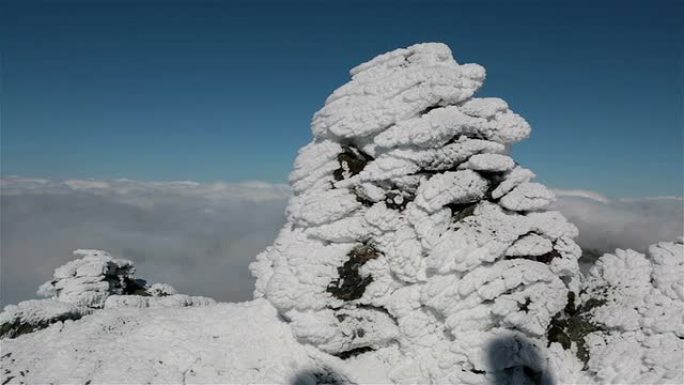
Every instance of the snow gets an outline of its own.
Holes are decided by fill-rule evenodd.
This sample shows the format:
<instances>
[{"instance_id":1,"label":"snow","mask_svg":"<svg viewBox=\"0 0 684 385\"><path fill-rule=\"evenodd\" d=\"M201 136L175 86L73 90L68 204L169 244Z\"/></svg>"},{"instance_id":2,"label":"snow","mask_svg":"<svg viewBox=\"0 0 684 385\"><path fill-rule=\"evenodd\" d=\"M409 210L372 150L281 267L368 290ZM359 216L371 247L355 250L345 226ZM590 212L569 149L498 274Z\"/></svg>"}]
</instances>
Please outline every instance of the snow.
<instances>
[{"instance_id":1,"label":"snow","mask_svg":"<svg viewBox=\"0 0 684 385\"><path fill-rule=\"evenodd\" d=\"M313 383L625 383L682 382L683 242L653 244L646 255L626 249L602 256L586 278L580 273L577 261L583 252L575 242L579 230L558 212L543 210L555 199L551 190L533 181L534 173L516 164L508 152L511 145L529 136L531 127L501 99L473 97L484 81L485 70L477 64L458 64L444 44L428 43L388 52L352 69L350 81L333 92L312 120L313 141L299 151L290 179L293 193L286 212L287 220L273 244L257 256L250 268L256 280L253 302L218 305L211 299L180 294L166 284L149 285L133 277L133 263L96 250L78 251L81 258L57 269L54 279L41 287L41 294L52 298L6 308L0 317L6 325L36 325L33 331L3 339L2 363L10 382Z\"/></svg>"},{"instance_id":2,"label":"snow","mask_svg":"<svg viewBox=\"0 0 684 385\"><path fill-rule=\"evenodd\" d=\"M509 156L500 154L475 154L468 158L468 161L460 165L459 168L465 169L469 169L477 171L500 172L508 171L514 167L516 163Z\"/></svg>"},{"instance_id":3,"label":"snow","mask_svg":"<svg viewBox=\"0 0 684 385\"><path fill-rule=\"evenodd\" d=\"M541 209L547 206L553 202L555 197L551 191L543 185L536 183L522 183L500 199L500 203L502 207L514 211L529 211Z\"/></svg>"},{"instance_id":4,"label":"snow","mask_svg":"<svg viewBox=\"0 0 684 385\"><path fill-rule=\"evenodd\" d=\"M64 321L70 319L78 319L85 315L91 313L92 309L49 299L31 300L21 302L16 305L7 305L0 314L0 337L14 337L34 330L43 328L52 323Z\"/></svg>"},{"instance_id":5,"label":"snow","mask_svg":"<svg viewBox=\"0 0 684 385\"><path fill-rule=\"evenodd\" d=\"M275 383L290 383L310 371L322 371L329 360L334 368L335 360L297 342L286 323L278 319L276 310L264 299L240 304L220 304L199 308L176 308L99 310L86 319L55 324L48 328L16 339L3 340L2 366L7 372L3 376L9 383Z\"/></svg>"},{"instance_id":6,"label":"snow","mask_svg":"<svg viewBox=\"0 0 684 385\"><path fill-rule=\"evenodd\" d=\"M334 91L312 121L313 141L300 151L290 178L294 193L287 210L288 220L272 247L260 254L250 268L257 279L255 297L268 299L290 323L296 338L325 352L347 358L381 355L392 362L388 375L395 382L482 382L491 375L482 342L512 333L531 344L545 346L545 333L553 316L565 307L568 291L579 289L579 248L573 241L578 231L558 213L541 211L553 200L553 194L542 185L530 182L535 174L517 165L507 152L510 145L529 136L530 126L501 99L473 97L484 80L484 70L478 64L457 64L447 46L430 42L387 53L353 69L351 81ZM358 250L371 250L363 261L358 259Z\"/></svg>"},{"instance_id":7,"label":"snow","mask_svg":"<svg viewBox=\"0 0 684 385\"><path fill-rule=\"evenodd\" d=\"M684 335L684 305L682 289L684 260L684 243L661 242L650 247L647 255L631 250L619 250L602 256L591 269L587 282L587 292L604 300L603 304L593 310L592 319L606 328L591 334L586 338L591 358L588 363L589 370L594 373L599 381L613 383L682 383L684 379L684 349L682 342Z\"/></svg>"},{"instance_id":8,"label":"snow","mask_svg":"<svg viewBox=\"0 0 684 385\"><path fill-rule=\"evenodd\" d=\"M135 284L132 278L135 270L131 261L122 259L115 259L109 253L100 250L80 249L74 251L74 255L82 258L69 262L55 270L52 281L48 281L39 288L38 294L47 297L52 297L62 302L72 303L81 306L98 308L103 306L106 299L110 294L121 294L130 286Z\"/></svg>"}]
</instances>

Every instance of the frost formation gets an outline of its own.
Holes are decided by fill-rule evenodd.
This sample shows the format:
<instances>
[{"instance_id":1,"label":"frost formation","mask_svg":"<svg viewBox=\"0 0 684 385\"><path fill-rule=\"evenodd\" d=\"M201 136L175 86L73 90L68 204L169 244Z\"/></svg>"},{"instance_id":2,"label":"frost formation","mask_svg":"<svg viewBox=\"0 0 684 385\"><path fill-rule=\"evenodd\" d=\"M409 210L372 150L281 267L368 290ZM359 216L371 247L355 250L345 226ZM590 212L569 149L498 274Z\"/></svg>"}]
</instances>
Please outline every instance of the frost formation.
<instances>
[{"instance_id":1,"label":"frost formation","mask_svg":"<svg viewBox=\"0 0 684 385\"><path fill-rule=\"evenodd\" d=\"M287 223L272 246L260 255L250 268L257 279L255 296L267 298L291 324L296 338L343 359L372 351L398 351L401 358L391 374L392 381L476 383L500 371L526 366L539 373L544 370L519 355L490 366L484 346L504 335L541 348L547 346L546 332L554 316L565 308L569 292L579 291L577 231L560 213L543 210L555 197L545 186L531 181L535 174L516 164L507 151L512 144L529 136L530 126L501 99L474 97L486 77L480 65L456 63L447 45L421 44L383 54L351 70L351 81L334 91L312 120L313 141L300 150L290 180L294 193L287 210Z\"/></svg>"}]
</instances>

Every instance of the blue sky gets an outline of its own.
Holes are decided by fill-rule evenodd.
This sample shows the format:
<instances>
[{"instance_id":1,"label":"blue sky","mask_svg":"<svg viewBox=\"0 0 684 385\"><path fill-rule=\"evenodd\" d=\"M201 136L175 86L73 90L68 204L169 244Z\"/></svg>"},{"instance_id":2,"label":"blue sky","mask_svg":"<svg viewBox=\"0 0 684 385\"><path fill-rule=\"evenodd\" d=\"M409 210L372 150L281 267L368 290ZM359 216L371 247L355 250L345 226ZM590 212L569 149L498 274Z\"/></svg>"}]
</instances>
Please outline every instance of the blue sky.
<instances>
[{"instance_id":1,"label":"blue sky","mask_svg":"<svg viewBox=\"0 0 684 385\"><path fill-rule=\"evenodd\" d=\"M391 49L425 41L441 41L450 45L458 62L478 62L487 68L487 82L480 95L502 97L534 126L531 138L513 148L516 160L537 173L538 180L553 187L587 189L614 196L682 195L682 119L684 79L684 3L675 1L623 2L496 1L464 2L173 2L22 2L0 4L0 38L2 57L2 175L61 178L222 181L259 180L285 182L297 149L310 140L309 120L331 91L346 81L350 67Z\"/></svg>"}]
</instances>

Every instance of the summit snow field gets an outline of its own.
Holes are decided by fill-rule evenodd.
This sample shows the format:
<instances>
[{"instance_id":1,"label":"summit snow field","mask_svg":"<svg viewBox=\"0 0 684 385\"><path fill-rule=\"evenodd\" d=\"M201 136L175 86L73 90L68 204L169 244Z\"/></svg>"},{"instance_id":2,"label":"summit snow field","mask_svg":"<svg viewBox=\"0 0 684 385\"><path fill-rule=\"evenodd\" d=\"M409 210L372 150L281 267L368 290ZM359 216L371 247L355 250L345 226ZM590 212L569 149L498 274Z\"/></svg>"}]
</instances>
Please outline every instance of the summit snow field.
<instances>
[{"instance_id":1,"label":"summit snow field","mask_svg":"<svg viewBox=\"0 0 684 385\"><path fill-rule=\"evenodd\" d=\"M1 315L3 383L269 383L304 384L388 383L491 384L624 383L682 383L684 379L684 245L681 239L607 253L583 271L578 262L583 252L577 242L578 228L553 207L555 193L535 180L535 173L512 159L509 148L530 135L532 127L502 99L476 96L486 77L482 65L458 63L444 43L424 43L382 54L352 69L351 80L333 92L312 119L313 140L299 151L290 177L291 195L286 211L286 221L272 245L258 255L249 267L256 281L252 302L220 304L209 298L179 294L169 284L150 284L135 276L134 264L99 250L76 250L78 259L63 266L38 291L45 298L7 306Z\"/></svg>"}]
</instances>

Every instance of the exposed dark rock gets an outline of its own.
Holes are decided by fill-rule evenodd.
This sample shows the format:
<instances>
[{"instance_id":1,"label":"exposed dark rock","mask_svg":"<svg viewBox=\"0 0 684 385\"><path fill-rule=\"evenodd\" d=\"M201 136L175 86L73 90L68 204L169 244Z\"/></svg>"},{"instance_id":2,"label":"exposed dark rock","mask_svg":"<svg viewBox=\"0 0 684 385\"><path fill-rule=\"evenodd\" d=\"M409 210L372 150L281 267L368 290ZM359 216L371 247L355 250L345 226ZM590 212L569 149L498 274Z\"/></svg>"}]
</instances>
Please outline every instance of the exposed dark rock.
<instances>
[{"instance_id":1,"label":"exposed dark rock","mask_svg":"<svg viewBox=\"0 0 684 385\"><path fill-rule=\"evenodd\" d=\"M548 264L555 258L563 258L557 250L553 249L553 250L543 255L537 257L536 260L543 263Z\"/></svg>"},{"instance_id":2,"label":"exposed dark rock","mask_svg":"<svg viewBox=\"0 0 684 385\"><path fill-rule=\"evenodd\" d=\"M577 346L577 357L586 365L589 359L589 353L586 347L584 339L590 333L603 330L603 326L597 323L592 321L590 311L594 308L602 306L606 303L606 299L593 297L583 303L582 305L575 307L575 293L569 291L567 302L565 309L554 316L547 331L547 339L549 345L554 342L558 342L566 350L571 348L572 342L575 342Z\"/></svg>"},{"instance_id":3,"label":"exposed dark rock","mask_svg":"<svg viewBox=\"0 0 684 385\"><path fill-rule=\"evenodd\" d=\"M489 201L495 202L499 200L492 197L492 193L499 185L505 178L506 171L478 171L479 174L488 181L489 185L485 195Z\"/></svg>"},{"instance_id":4,"label":"exposed dark rock","mask_svg":"<svg viewBox=\"0 0 684 385\"><path fill-rule=\"evenodd\" d=\"M443 106L439 104L443 102L441 100L436 103L427 107L419 112L418 115L418 116L422 116L426 114L435 109L443 107Z\"/></svg>"},{"instance_id":5,"label":"exposed dark rock","mask_svg":"<svg viewBox=\"0 0 684 385\"><path fill-rule=\"evenodd\" d=\"M337 269L339 277L328 285L326 290L338 298L347 301L358 299L362 296L366 288L374 279L370 276L360 276L359 269L368 261L377 257L381 254L371 245L362 244L356 247L348 254L349 258L344 264Z\"/></svg>"},{"instance_id":6,"label":"exposed dark rock","mask_svg":"<svg viewBox=\"0 0 684 385\"><path fill-rule=\"evenodd\" d=\"M343 385L352 384L352 382L344 376L327 367L323 367L318 369L311 369L303 371L297 374L296 377L291 380L291 385Z\"/></svg>"},{"instance_id":7,"label":"exposed dark rock","mask_svg":"<svg viewBox=\"0 0 684 385\"><path fill-rule=\"evenodd\" d=\"M344 146L342 151L337 157L340 167L333 172L334 180L339 181L345 179L345 177L355 175L361 172L369 161L373 160L372 157L351 146Z\"/></svg>"},{"instance_id":8,"label":"exposed dark rock","mask_svg":"<svg viewBox=\"0 0 684 385\"><path fill-rule=\"evenodd\" d=\"M525 302L523 303L518 303L518 308L519 310L524 312L527 313L529 312L529 305L531 304L531 300L529 297L525 297Z\"/></svg>"},{"instance_id":9,"label":"exposed dark rock","mask_svg":"<svg viewBox=\"0 0 684 385\"><path fill-rule=\"evenodd\" d=\"M528 255L522 256L506 256L505 258L506 260L517 259L523 259L540 262L545 264L549 264L555 258L560 258L562 257L558 251L555 249L547 253L539 256L532 256Z\"/></svg>"},{"instance_id":10,"label":"exposed dark rock","mask_svg":"<svg viewBox=\"0 0 684 385\"><path fill-rule=\"evenodd\" d=\"M456 223L462 220L467 217L472 216L479 202L472 202L474 203L450 204L445 206L451 210L452 216L452 222Z\"/></svg>"},{"instance_id":11,"label":"exposed dark rock","mask_svg":"<svg viewBox=\"0 0 684 385\"><path fill-rule=\"evenodd\" d=\"M387 207L391 209L396 210L403 211L408 203L414 200L415 196L412 194L397 190L392 190L387 193L385 201Z\"/></svg>"},{"instance_id":12,"label":"exposed dark rock","mask_svg":"<svg viewBox=\"0 0 684 385\"><path fill-rule=\"evenodd\" d=\"M141 279L132 279L128 277L123 277L122 282L120 290L122 295L132 295L151 296L146 289L147 284L145 280Z\"/></svg>"},{"instance_id":13,"label":"exposed dark rock","mask_svg":"<svg viewBox=\"0 0 684 385\"><path fill-rule=\"evenodd\" d=\"M21 318L15 318L11 321L0 324L0 338L15 338L21 335L31 333L38 330L44 329L53 324L58 322L62 322L68 320L79 320L83 315L75 312L67 312L54 317L36 322L30 322Z\"/></svg>"},{"instance_id":14,"label":"exposed dark rock","mask_svg":"<svg viewBox=\"0 0 684 385\"><path fill-rule=\"evenodd\" d=\"M334 354L332 354L344 360L367 352L373 351L374 349L370 347L360 347L358 348L357 348L342 352Z\"/></svg>"}]
</instances>

